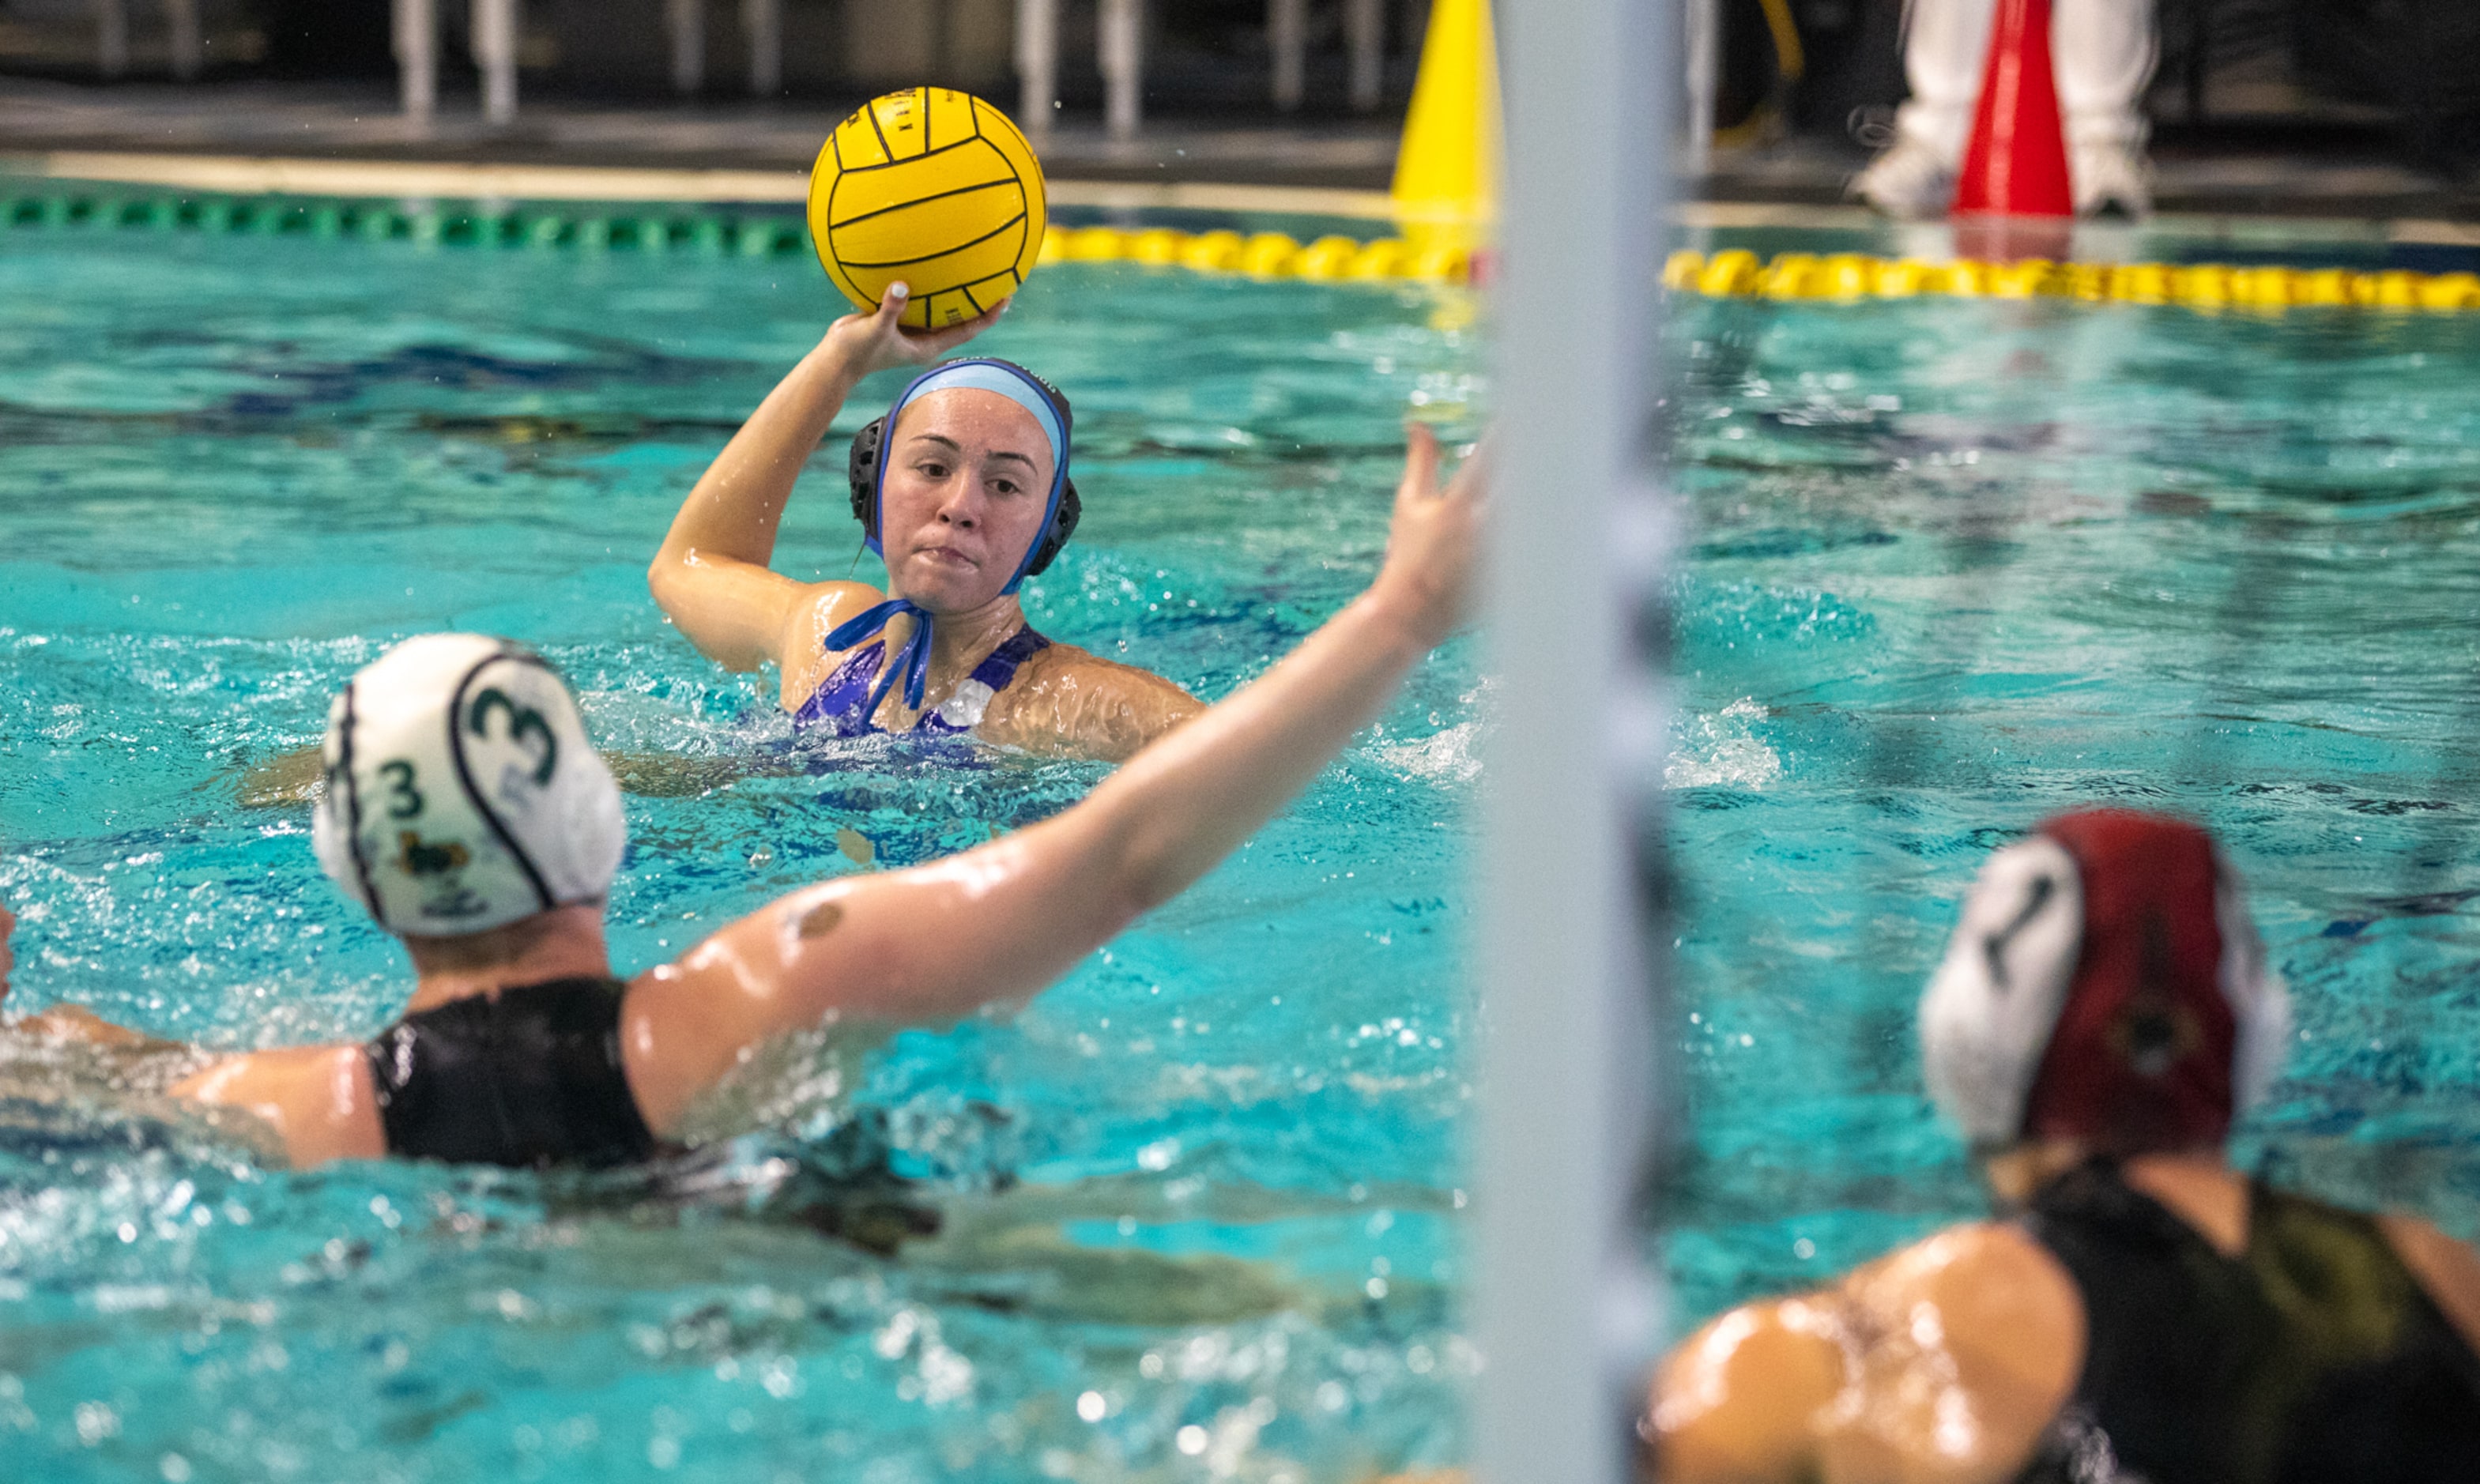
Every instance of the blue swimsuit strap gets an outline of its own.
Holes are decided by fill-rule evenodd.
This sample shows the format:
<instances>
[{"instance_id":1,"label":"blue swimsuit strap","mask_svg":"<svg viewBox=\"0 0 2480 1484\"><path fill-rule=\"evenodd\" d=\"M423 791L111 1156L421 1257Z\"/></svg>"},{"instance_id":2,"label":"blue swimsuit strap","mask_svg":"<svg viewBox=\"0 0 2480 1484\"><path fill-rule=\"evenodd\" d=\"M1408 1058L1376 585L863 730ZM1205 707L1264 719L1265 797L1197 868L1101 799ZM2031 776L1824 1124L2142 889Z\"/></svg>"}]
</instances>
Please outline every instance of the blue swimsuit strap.
<instances>
[{"instance_id":1,"label":"blue swimsuit strap","mask_svg":"<svg viewBox=\"0 0 2480 1484\"><path fill-rule=\"evenodd\" d=\"M892 653L892 661L868 699L864 718L874 718L886 695L900 682L909 707L921 708L929 658L933 645L935 615L905 599L893 597L872 606L832 630L823 642L829 652L848 649L873 633L882 633L895 617L910 614L917 620L906 642Z\"/></svg>"},{"instance_id":2,"label":"blue swimsuit strap","mask_svg":"<svg viewBox=\"0 0 2480 1484\"><path fill-rule=\"evenodd\" d=\"M1012 680L1019 667L1033 655L1049 647L1052 642L1025 625L995 649L973 671L970 678L989 686L995 693L1004 689Z\"/></svg>"}]
</instances>

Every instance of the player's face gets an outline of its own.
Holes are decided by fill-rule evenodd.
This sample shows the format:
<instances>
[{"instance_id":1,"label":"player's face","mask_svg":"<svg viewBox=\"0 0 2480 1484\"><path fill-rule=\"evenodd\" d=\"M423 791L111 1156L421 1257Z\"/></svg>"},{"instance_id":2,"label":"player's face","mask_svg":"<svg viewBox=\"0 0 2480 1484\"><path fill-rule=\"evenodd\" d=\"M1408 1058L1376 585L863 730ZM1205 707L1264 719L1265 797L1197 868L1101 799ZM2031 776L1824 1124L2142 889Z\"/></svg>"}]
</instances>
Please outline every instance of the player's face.
<instances>
[{"instance_id":1,"label":"player's face","mask_svg":"<svg viewBox=\"0 0 2480 1484\"><path fill-rule=\"evenodd\" d=\"M881 502L881 539L890 574L890 590L935 613L962 613L983 606L997 598L1037 539L1046 515L1053 466L1044 430L1030 412L1003 395L979 389L954 388L928 394L905 409L889 442Z\"/></svg>"}]
</instances>

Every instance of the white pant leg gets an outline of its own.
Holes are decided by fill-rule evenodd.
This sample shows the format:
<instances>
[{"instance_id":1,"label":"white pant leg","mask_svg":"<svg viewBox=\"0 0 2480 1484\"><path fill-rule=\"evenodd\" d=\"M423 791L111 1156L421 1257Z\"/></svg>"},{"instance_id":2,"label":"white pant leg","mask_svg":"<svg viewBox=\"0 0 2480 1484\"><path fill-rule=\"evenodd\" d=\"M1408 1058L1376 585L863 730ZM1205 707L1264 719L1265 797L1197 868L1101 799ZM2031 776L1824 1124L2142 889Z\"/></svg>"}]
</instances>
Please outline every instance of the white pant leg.
<instances>
[{"instance_id":1,"label":"white pant leg","mask_svg":"<svg viewBox=\"0 0 2480 1484\"><path fill-rule=\"evenodd\" d=\"M2150 132L2139 104L2158 60L2153 0L2056 0L2053 17L2053 55L2070 142L2140 147ZM1996 0L1909 0L1905 17L1904 66L1911 95L1898 113L1897 131L1925 146L1950 166L1958 164L1969 140L1978 90L1984 74Z\"/></svg>"},{"instance_id":2,"label":"white pant leg","mask_svg":"<svg viewBox=\"0 0 2480 1484\"><path fill-rule=\"evenodd\" d=\"M2140 148L2150 134L2140 104L2158 59L2154 0L2057 0L2052 32L2060 98L2071 145Z\"/></svg>"},{"instance_id":3,"label":"white pant leg","mask_svg":"<svg viewBox=\"0 0 2480 1484\"><path fill-rule=\"evenodd\" d=\"M1904 67L1911 96L1899 109L1896 127L1899 135L1926 147L1950 169L1959 165L1968 140L1984 67L1996 0L1907 0L1904 21Z\"/></svg>"}]
</instances>

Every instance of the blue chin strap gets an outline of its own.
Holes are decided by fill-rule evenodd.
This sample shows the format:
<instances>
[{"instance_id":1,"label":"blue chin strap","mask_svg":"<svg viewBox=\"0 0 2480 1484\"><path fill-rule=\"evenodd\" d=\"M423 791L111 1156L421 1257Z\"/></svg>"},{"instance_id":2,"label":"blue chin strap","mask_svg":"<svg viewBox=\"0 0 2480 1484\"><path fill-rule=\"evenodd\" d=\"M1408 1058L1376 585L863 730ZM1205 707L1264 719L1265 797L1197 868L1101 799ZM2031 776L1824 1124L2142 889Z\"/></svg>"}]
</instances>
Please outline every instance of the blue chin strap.
<instances>
[{"instance_id":1,"label":"blue chin strap","mask_svg":"<svg viewBox=\"0 0 2480 1484\"><path fill-rule=\"evenodd\" d=\"M883 560L883 497L886 472L893 456L894 432L901 414L911 403L931 393L956 389L985 390L1005 397L1029 412L1045 434L1053 455L1054 473L1042 524L999 596L1015 595L1057 520L1068 476L1068 450L1065 425L1046 390L1021 370L999 360L974 359L946 363L918 375L902 390L888 414L870 498L871 518L865 546ZM829 632L824 643L830 651L843 651L883 630L897 615L913 615L917 621L912 634L895 653L889 656L886 671L870 695L865 717L874 718L885 698L900 681L907 705L917 711L921 708L934 636L934 614L900 596L876 604Z\"/></svg>"}]
</instances>

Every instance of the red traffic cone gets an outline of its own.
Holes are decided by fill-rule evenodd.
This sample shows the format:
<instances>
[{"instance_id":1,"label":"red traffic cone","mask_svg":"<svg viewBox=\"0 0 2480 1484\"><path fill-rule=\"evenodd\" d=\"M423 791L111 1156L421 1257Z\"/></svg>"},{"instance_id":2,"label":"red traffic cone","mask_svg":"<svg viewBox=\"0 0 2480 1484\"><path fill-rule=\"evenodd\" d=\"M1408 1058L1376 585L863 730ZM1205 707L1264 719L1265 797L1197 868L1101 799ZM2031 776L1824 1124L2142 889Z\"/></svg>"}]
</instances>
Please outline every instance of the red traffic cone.
<instances>
[{"instance_id":1,"label":"red traffic cone","mask_svg":"<svg viewBox=\"0 0 2480 1484\"><path fill-rule=\"evenodd\" d=\"M2052 0L1998 0L1974 129L1953 199L1952 214L2072 217L2074 202L2052 57Z\"/></svg>"}]
</instances>

